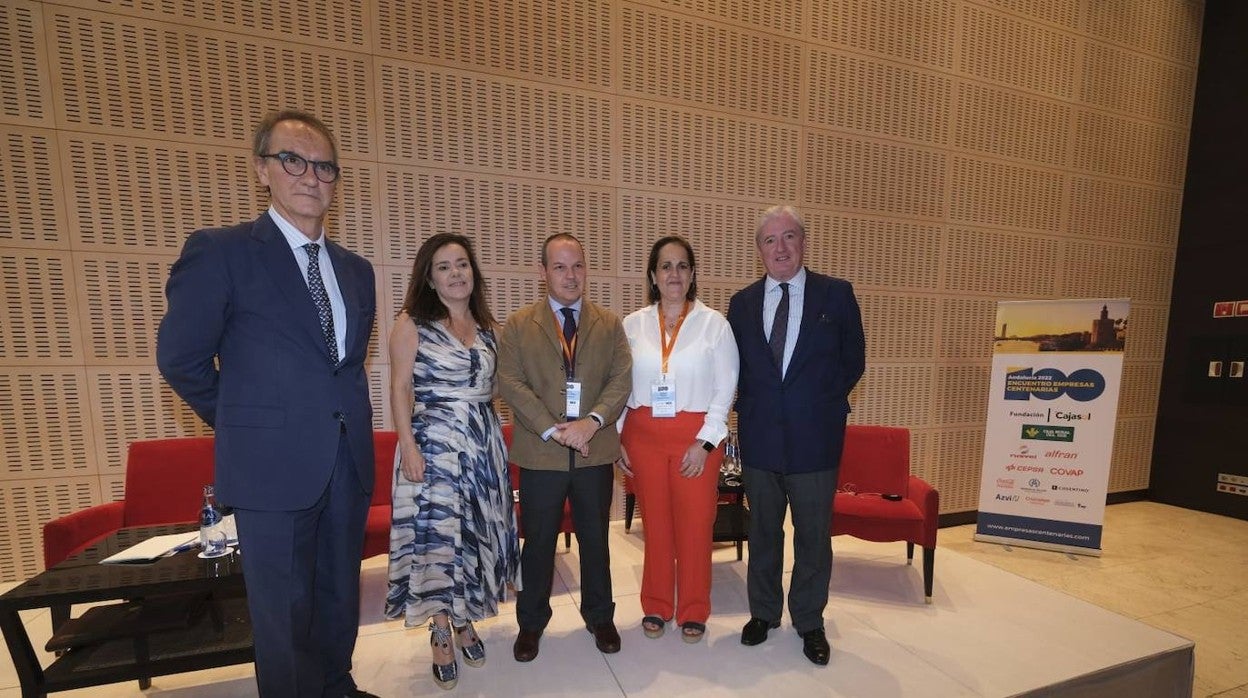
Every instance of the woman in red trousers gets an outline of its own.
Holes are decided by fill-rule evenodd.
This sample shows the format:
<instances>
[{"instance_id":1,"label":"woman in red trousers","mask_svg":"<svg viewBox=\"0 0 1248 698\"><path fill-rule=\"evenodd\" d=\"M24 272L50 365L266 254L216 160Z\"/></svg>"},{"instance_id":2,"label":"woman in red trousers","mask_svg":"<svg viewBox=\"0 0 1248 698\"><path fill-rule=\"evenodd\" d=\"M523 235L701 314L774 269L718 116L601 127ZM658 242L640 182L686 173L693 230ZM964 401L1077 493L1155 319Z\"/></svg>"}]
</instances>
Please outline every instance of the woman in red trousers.
<instances>
[{"instance_id":1,"label":"woman in red trousers","mask_svg":"<svg viewBox=\"0 0 1248 698\"><path fill-rule=\"evenodd\" d=\"M686 642L695 643L703 638L710 609L712 535L718 497L718 475L727 433L727 414L734 396L739 368L735 338L724 316L696 299L696 268L692 246L683 237L671 236L657 240L650 251L647 267L648 304L623 320L633 359L633 388L625 415L621 418L622 470L631 477L640 506L645 539L641 601L645 636L658 639L664 632L668 620L675 619Z\"/></svg>"}]
</instances>

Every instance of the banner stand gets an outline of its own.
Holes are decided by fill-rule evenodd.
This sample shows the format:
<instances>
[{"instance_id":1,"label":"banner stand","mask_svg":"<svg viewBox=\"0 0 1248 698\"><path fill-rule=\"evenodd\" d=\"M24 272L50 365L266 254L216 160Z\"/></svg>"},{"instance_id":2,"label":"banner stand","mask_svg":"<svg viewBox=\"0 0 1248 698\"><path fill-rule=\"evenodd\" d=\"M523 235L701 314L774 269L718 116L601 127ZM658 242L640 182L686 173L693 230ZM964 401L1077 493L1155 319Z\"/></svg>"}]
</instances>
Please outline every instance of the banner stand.
<instances>
[{"instance_id":1,"label":"banner stand","mask_svg":"<svg viewBox=\"0 0 1248 698\"><path fill-rule=\"evenodd\" d=\"M999 544L1007 546L1024 547L1034 549L1046 550L1074 555L1097 557L1102 557L1102 550L1077 546L1056 544L990 535L984 535L977 533L972 537L975 541Z\"/></svg>"},{"instance_id":2,"label":"banner stand","mask_svg":"<svg viewBox=\"0 0 1248 698\"><path fill-rule=\"evenodd\" d=\"M1129 306L1129 299L1083 299L1073 300L999 302L988 403L975 540L1099 557L1119 394Z\"/></svg>"}]
</instances>

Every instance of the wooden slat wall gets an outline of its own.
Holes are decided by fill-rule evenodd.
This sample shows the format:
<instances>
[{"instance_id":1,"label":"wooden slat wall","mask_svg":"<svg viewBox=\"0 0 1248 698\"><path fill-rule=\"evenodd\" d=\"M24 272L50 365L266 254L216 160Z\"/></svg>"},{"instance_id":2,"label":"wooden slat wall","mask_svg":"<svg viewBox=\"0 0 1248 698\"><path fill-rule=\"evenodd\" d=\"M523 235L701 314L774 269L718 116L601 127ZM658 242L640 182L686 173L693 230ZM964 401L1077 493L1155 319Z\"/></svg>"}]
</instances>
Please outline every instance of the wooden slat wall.
<instances>
[{"instance_id":1,"label":"wooden slat wall","mask_svg":"<svg viewBox=\"0 0 1248 698\"><path fill-rule=\"evenodd\" d=\"M248 141L256 120L273 107L299 107L321 114L339 137L345 174L330 224L333 235L377 266L380 314L371 367L377 427L388 425L386 336L419 243L437 231L461 231L476 239L495 313L502 317L542 292L534 267L538 241L553 231L574 231L588 245L592 298L624 314L642 303L642 269L650 241L670 232L688 235L698 252L703 299L717 308L761 271L750 243L758 210L781 199L801 205L810 223L809 264L855 282L867 324L869 370L853 396L855 421L897 424L913 429L913 468L940 488L946 513L975 509L995 300L1130 295L1133 306L1110 490L1146 488L1204 3L1183 0L473 0L63 1L0 0L0 330L1 581L26 578L40 569L40 525L50 518L122 495L125 445L135 439L206 432L159 378L152 353L168 267L191 229L254 217L265 204L248 166Z\"/></svg>"}]
</instances>

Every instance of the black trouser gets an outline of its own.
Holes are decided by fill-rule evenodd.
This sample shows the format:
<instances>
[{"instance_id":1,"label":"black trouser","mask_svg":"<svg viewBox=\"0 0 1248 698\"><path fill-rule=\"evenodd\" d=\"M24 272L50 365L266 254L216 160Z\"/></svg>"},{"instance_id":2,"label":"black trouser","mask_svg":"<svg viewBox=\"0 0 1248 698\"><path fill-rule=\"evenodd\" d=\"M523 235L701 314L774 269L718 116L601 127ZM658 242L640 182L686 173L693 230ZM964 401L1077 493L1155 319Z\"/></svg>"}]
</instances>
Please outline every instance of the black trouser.
<instances>
[{"instance_id":1,"label":"black trouser","mask_svg":"<svg viewBox=\"0 0 1248 698\"><path fill-rule=\"evenodd\" d=\"M786 505L790 508L794 535L794 561L788 598L793 628L800 633L824 627L823 613L828 600L832 558L830 535L830 520L837 482L838 470L786 474L746 467L743 471L743 483L751 515L748 541L747 590L751 616L770 622L779 622L783 608L782 580L784 548L784 522Z\"/></svg>"},{"instance_id":2,"label":"black trouser","mask_svg":"<svg viewBox=\"0 0 1248 698\"><path fill-rule=\"evenodd\" d=\"M546 470L520 469L520 518L525 537L521 555L523 589L518 593L516 609L519 626L522 630L542 632L552 616L550 598L556 545L566 500L570 500L580 559L581 609L582 617L589 626L613 619L614 609L607 538L609 514L614 478L613 465L606 464L567 470Z\"/></svg>"}]
</instances>

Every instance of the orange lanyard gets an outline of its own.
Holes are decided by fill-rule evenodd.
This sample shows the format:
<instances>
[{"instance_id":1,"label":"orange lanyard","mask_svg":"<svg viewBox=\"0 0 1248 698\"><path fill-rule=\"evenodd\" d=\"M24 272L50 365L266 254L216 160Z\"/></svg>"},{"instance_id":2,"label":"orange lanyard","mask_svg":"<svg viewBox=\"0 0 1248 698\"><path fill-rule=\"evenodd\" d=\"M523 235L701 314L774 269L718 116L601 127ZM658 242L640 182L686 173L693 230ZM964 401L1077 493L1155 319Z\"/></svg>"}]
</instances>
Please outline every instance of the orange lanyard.
<instances>
[{"instance_id":1,"label":"orange lanyard","mask_svg":"<svg viewBox=\"0 0 1248 698\"><path fill-rule=\"evenodd\" d=\"M663 314L661 304L658 307L658 322L660 331L661 343L661 373L664 377L668 372L669 359L676 343L678 334L689 311L690 303L686 300L679 318L672 331L670 344L667 340L667 336L663 320Z\"/></svg>"}]
</instances>

